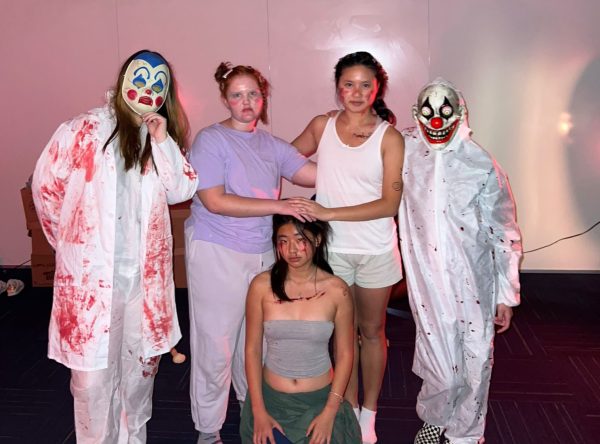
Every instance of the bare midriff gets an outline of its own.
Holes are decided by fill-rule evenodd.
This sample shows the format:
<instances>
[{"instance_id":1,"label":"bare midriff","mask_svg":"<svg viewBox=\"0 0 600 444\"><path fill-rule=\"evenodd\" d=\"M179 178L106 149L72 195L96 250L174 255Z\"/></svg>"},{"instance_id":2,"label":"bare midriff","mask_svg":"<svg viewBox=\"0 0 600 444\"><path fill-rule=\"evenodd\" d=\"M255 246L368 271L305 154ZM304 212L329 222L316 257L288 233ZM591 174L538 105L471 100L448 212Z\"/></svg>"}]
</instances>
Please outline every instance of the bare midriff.
<instances>
[{"instance_id":1,"label":"bare midriff","mask_svg":"<svg viewBox=\"0 0 600 444\"><path fill-rule=\"evenodd\" d=\"M312 392L323 388L331 383L333 378L333 369L330 369L323 374L315 377L305 378L292 378L284 377L273 372L267 368L263 366L263 377L266 383L275 390L286 393L293 393Z\"/></svg>"}]
</instances>

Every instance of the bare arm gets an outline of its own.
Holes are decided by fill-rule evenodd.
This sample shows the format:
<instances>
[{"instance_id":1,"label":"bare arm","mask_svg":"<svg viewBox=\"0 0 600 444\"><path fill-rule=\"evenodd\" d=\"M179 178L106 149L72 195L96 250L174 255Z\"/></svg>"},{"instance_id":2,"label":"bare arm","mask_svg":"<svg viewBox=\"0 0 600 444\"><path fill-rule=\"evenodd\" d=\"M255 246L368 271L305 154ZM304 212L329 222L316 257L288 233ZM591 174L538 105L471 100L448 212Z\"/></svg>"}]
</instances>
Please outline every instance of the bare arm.
<instances>
[{"instance_id":1,"label":"bare arm","mask_svg":"<svg viewBox=\"0 0 600 444\"><path fill-rule=\"evenodd\" d=\"M325 208L314 202L306 199L298 198L291 199L296 209L301 213L314 218L327 221L361 221L393 216L397 214L402 194L402 171L404 155L404 141L402 135L391 126L386 131L382 143L383 177L381 198L363 204L345 207Z\"/></svg>"},{"instance_id":2,"label":"bare arm","mask_svg":"<svg viewBox=\"0 0 600 444\"><path fill-rule=\"evenodd\" d=\"M221 215L236 217L253 217L270 215L275 214L282 214L291 215L303 221L304 219L294 208L292 204L289 200L281 200L244 197L233 194L226 193L223 184L209 189L198 190L197 194L201 202L210 212Z\"/></svg>"},{"instance_id":3,"label":"bare arm","mask_svg":"<svg viewBox=\"0 0 600 444\"><path fill-rule=\"evenodd\" d=\"M310 161L305 165L293 176L292 181L293 184L298 185L305 187L314 187L316 180L317 166L315 162Z\"/></svg>"},{"instance_id":4,"label":"bare arm","mask_svg":"<svg viewBox=\"0 0 600 444\"><path fill-rule=\"evenodd\" d=\"M339 300L335 318L335 371L332 383L332 391L339 394L343 394L345 390L350 377L353 362L354 344L354 310L352 298L349 289L346 284L342 282L343 286Z\"/></svg>"},{"instance_id":5,"label":"bare arm","mask_svg":"<svg viewBox=\"0 0 600 444\"><path fill-rule=\"evenodd\" d=\"M330 442L336 414L343 400L343 396L351 374L354 348L353 304L349 289L345 283L340 280L338 294L335 295L337 304L334 321L335 331L334 339L335 343L335 367L331 390L326 403L322 411L310 424L306 434L311 436L310 443Z\"/></svg>"},{"instance_id":6,"label":"bare arm","mask_svg":"<svg viewBox=\"0 0 600 444\"><path fill-rule=\"evenodd\" d=\"M316 152L322 135L328 119L328 117L324 115L320 115L313 118L301 134L292 141L292 145L294 145L299 152L308 157Z\"/></svg>"},{"instance_id":7,"label":"bare arm","mask_svg":"<svg viewBox=\"0 0 600 444\"><path fill-rule=\"evenodd\" d=\"M257 444L267 443L267 439L275 443L272 433L272 428L276 427L283 433L281 426L269 415L265 407L262 392L262 355L263 333L263 296L270 293L269 274L265 272L257 276L251 283L246 302L246 331L245 354L245 368L248 385L248 391L252 404L252 410L254 418L253 442Z\"/></svg>"}]
</instances>

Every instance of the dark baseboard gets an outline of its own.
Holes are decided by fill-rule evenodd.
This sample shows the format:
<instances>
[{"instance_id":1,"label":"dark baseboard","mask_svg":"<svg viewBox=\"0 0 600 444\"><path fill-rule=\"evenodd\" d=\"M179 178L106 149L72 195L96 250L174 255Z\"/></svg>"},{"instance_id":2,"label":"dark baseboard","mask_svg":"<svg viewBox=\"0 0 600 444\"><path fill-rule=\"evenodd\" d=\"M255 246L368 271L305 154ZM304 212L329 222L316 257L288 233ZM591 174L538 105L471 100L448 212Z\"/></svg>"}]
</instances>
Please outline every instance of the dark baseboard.
<instances>
[{"instance_id":1,"label":"dark baseboard","mask_svg":"<svg viewBox=\"0 0 600 444\"><path fill-rule=\"evenodd\" d=\"M27 288L31 286L31 267L27 266L23 266L21 267L0 267L0 280L5 281L9 279L18 279L24 282Z\"/></svg>"}]
</instances>

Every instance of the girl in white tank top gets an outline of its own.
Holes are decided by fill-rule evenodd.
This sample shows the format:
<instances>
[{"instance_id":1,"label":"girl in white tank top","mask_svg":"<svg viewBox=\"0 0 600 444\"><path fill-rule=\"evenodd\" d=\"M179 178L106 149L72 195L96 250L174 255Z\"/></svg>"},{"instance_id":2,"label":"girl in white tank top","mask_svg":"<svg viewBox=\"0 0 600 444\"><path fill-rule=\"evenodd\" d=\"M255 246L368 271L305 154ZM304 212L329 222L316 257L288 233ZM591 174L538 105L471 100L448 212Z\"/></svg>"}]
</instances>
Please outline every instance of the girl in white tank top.
<instances>
[{"instance_id":1,"label":"girl in white tank top","mask_svg":"<svg viewBox=\"0 0 600 444\"><path fill-rule=\"evenodd\" d=\"M402 136L394 129L395 118L383 100L387 85L387 74L377 60L368 52L357 52L342 57L334 68L338 100L344 109L332 118L322 115L315 117L293 144L305 155L317 154L316 202L300 198L290 199L298 212L306 216L331 222L333 233L330 248L329 261L336 275L345 280L352 290L356 308L356 327L361 339L360 347L356 344L353 372L344 397L353 405L361 426L362 442L376 443L375 415L386 363L385 314L392 286L401 279L402 275L394 217L397 213L401 197L404 144ZM358 405L358 370L359 360L362 368L364 397L362 409Z\"/></svg>"},{"instance_id":2,"label":"girl in white tank top","mask_svg":"<svg viewBox=\"0 0 600 444\"><path fill-rule=\"evenodd\" d=\"M349 207L380 199L382 195L383 175L383 163L381 153L381 145L384 135L390 124L378 118L373 133L357 147L351 147L342 141L335 130L338 114L327 122L318 146L317 195L316 201L324 207L328 208ZM395 221L391 216L376 219L360 221L330 221L334 234L329 247L330 252L342 253L378 255L392 250L397 241Z\"/></svg>"}]
</instances>

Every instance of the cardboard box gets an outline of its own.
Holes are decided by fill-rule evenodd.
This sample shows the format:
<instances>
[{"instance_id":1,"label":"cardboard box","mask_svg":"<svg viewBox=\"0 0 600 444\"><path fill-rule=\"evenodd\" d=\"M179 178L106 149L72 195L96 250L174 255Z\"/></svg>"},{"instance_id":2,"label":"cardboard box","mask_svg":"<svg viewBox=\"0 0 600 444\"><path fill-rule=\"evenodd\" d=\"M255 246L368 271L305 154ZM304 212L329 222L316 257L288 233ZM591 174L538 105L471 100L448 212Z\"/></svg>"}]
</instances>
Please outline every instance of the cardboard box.
<instances>
[{"instance_id":1,"label":"cardboard box","mask_svg":"<svg viewBox=\"0 0 600 444\"><path fill-rule=\"evenodd\" d=\"M48 242L45 235L43 231L40 226L40 228L34 228L30 230L31 237L32 241L32 254L47 255L54 255L54 250Z\"/></svg>"},{"instance_id":2,"label":"cardboard box","mask_svg":"<svg viewBox=\"0 0 600 444\"><path fill-rule=\"evenodd\" d=\"M178 288L187 288L187 283L185 265L185 257L183 248L175 248L173 258L173 268L175 287Z\"/></svg>"},{"instance_id":3,"label":"cardboard box","mask_svg":"<svg viewBox=\"0 0 600 444\"><path fill-rule=\"evenodd\" d=\"M31 230L35 228L41 228L38 217L36 212L35 207L32 196L31 188L25 187L20 190L21 192L22 201L26 220L26 225L28 230Z\"/></svg>"},{"instance_id":4,"label":"cardboard box","mask_svg":"<svg viewBox=\"0 0 600 444\"><path fill-rule=\"evenodd\" d=\"M191 200L179 204L170 206L169 208L171 219L171 223L173 235L173 244L175 249L183 249L185 246L184 221L189 217L191 212L190 209Z\"/></svg>"},{"instance_id":5,"label":"cardboard box","mask_svg":"<svg viewBox=\"0 0 600 444\"><path fill-rule=\"evenodd\" d=\"M54 251L47 241L40 224L33 201L31 189L27 187L20 189L26 222L26 226L29 231L29 235L32 239L31 261L32 283L32 287L52 287L55 267Z\"/></svg>"},{"instance_id":6,"label":"cardboard box","mask_svg":"<svg viewBox=\"0 0 600 444\"><path fill-rule=\"evenodd\" d=\"M55 259L53 254L32 254L31 257L32 283L32 287L52 287L53 283L55 268Z\"/></svg>"},{"instance_id":7,"label":"cardboard box","mask_svg":"<svg viewBox=\"0 0 600 444\"><path fill-rule=\"evenodd\" d=\"M190 211L191 200L174 205L169 207L173 237L174 254L173 255L173 268L175 287L178 288L187 288L187 283L185 265L185 244L184 221L190 216L191 210Z\"/></svg>"}]
</instances>

